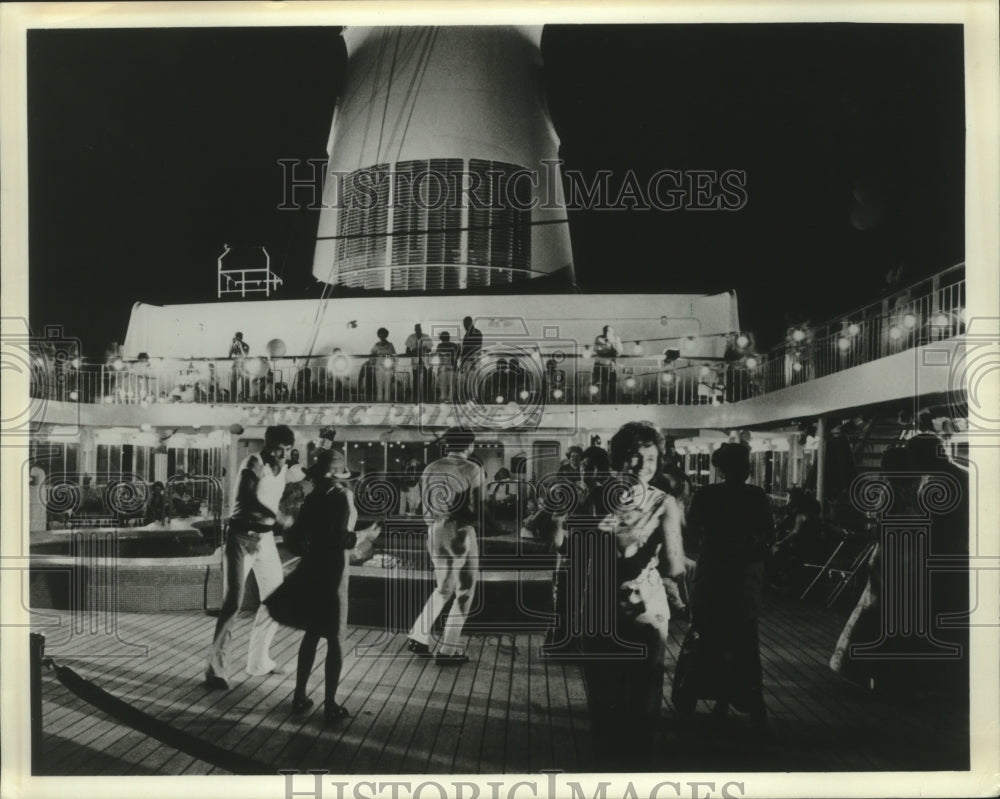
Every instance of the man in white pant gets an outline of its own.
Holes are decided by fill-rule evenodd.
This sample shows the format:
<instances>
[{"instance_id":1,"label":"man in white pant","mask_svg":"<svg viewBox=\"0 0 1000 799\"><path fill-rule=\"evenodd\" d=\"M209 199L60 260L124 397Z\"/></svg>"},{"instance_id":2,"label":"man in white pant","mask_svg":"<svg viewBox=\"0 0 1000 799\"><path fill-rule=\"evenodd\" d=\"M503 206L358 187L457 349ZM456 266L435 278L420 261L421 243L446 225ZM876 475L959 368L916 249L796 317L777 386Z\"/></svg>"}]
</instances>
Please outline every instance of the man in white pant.
<instances>
[{"instance_id":1,"label":"man in white pant","mask_svg":"<svg viewBox=\"0 0 1000 799\"><path fill-rule=\"evenodd\" d=\"M438 665L461 665L469 660L460 641L462 630L468 614L477 580L478 564L478 549L476 530L482 500L483 472L481 467L468 459L474 450L475 436L470 429L453 427L446 431L442 437L447 454L427 467L421 478L421 493L428 532L427 546L433 564L437 587L428 600L409 633L408 650L419 655L430 655L430 630L448 601L454 594L454 602L445 623L444 631L434 659Z\"/></svg>"},{"instance_id":2,"label":"man in white pant","mask_svg":"<svg viewBox=\"0 0 1000 799\"><path fill-rule=\"evenodd\" d=\"M269 654L270 645L278 626L270 616L262 601L283 582L283 570L274 539L274 529L277 523L287 528L292 520L279 507L287 476L286 455L294 442L294 434L288 426L280 425L266 428L264 448L258 453L249 456L240 467L224 548L224 594L205 675L205 686L211 689L228 689L230 675L229 651L236 615L242 603L247 576L253 569L262 602L254 621L249 644L247 671L254 677L281 671Z\"/></svg>"}]
</instances>

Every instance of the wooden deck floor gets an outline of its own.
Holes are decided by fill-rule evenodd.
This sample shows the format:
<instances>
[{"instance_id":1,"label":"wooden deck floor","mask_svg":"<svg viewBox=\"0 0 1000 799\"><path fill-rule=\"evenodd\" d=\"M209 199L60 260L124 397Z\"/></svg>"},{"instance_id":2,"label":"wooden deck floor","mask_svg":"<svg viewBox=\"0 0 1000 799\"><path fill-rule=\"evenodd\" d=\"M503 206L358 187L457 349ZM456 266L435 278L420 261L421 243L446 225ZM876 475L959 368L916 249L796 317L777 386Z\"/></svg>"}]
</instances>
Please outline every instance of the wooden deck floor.
<instances>
[{"instance_id":1,"label":"wooden deck floor","mask_svg":"<svg viewBox=\"0 0 1000 799\"><path fill-rule=\"evenodd\" d=\"M540 635L473 635L469 642L470 663L458 668L441 668L403 652L406 636L360 626L350 629L339 698L353 716L332 730L321 724L323 642L311 683L316 706L309 716L292 716L290 706L299 633L283 628L275 639L271 654L291 668L287 675L253 678L243 673L228 692L206 692L200 681L215 619L201 613L119 614L111 630L104 616L77 617L51 612L60 626L44 626L47 653L121 699L177 728L262 763L262 774L282 768L326 769L333 773L536 773L543 768L585 773L592 760L586 693L578 666L539 659ZM713 771L962 770L968 768L968 707L936 700L910 701L878 699L837 679L825 665L845 616L805 604L770 600L760 629L766 694L774 736L764 740L743 733L736 718L732 735L720 736L676 728L665 695L662 757L648 765L650 771ZM223 772L116 722L74 697L48 671L43 678L43 774L56 775L210 774ZM237 624L233 653L243 658L251 625L248 617ZM673 622L667 685L685 628L684 622Z\"/></svg>"}]
</instances>

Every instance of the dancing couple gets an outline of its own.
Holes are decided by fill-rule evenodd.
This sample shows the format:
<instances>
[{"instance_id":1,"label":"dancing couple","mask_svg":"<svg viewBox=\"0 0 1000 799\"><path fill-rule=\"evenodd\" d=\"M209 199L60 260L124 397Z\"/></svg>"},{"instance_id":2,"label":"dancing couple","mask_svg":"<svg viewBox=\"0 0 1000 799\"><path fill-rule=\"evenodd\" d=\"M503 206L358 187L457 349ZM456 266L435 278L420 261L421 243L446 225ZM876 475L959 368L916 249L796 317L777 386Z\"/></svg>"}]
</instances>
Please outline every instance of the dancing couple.
<instances>
[{"instance_id":1,"label":"dancing couple","mask_svg":"<svg viewBox=\"0 0 1000 799\"><path fill-rule=\"evenodd\" d=\"M354 527L357 519L351 483L359 474L347 471L345 456L335 449L321 449L306 475L312 486L295 521L279 508L287 477L285 459L295 437L286 425L267 427L263 449L242 462L223 549L225 593L204 678L207 689L228 689L231 676L229 653L235 616L242 602L247 575L254 570L262 599L251 633L246 670L255 677L284 671L268 654L278 623L304 630L299 652L293 712L305 712L314 705L306 690L320 637L327 639L324 720L333 724L349 714L335 699L342 663L340 635L346 624L346 551L355 547ZM285 581L273 534L278 525L301 542L302 557L296 570Z\"/></svg>"}]
</instances>

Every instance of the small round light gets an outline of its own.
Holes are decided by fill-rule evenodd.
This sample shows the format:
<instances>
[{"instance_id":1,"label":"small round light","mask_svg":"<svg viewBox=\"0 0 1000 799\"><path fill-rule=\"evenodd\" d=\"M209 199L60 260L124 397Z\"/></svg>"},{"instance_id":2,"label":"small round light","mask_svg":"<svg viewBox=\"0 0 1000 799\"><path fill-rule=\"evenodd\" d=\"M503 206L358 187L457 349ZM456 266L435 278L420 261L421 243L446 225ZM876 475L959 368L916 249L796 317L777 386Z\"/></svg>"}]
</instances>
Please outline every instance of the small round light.
<instances>
[{"instance_id":1,"label":"small round light","mask_svg":"<svg viewBox=\"0 0 1000 799\"><path fill-rule=\"evenodd\" d=\"M846 337L842 336L838 338L837 345L838 349L842 352L846 352L850 346L850 340Z\"/></svg>"},{"instance_id":2,"label":"small round light","mask_svg":"<svg viewBox=\"0 0 1000 799\"><path fill-rule=\"evenodd\" d=\"M911 313L906 313L903 318L903 325L908 329L912 329L916 326L917 322L916 316Z\"/></svg>"},{"instance_id":3,"label":"small round light","mask_svg":"<svg viewBox=\"0 0 1000 799\"><path fill-rule=\"evenodd\" d=\"M745 365L750 369L755 369L758 364L757 359L753 357L748 357L745 362Z\"/></svg>"},{"instance_id":4,"label":"small round light","mask_svg":"<svg viewBox=\"0 0 1000 799\"><path fill-rule=\"evenodd\" d=\"M392 359L387 357L382 360L382 366L387 369L393 368L393 363Z\"/></svg>"},{"instance_id":5,"label":"small round light","mask_svg":"<svg viewBox=\"0 0 1000 799\"><path fill-rule=\"evenodd\" d=\"M496 404L502 404L505 402L505 398L501 395L497 395L495 399Z\"/></svg>"},{"instance_id":6,"label":"small round light","mask_svg":"<svg viewBox=\"0 0 1000 799\"><path fill-rule=\"evenodd\" d=\"M933 321L933 325L937 327L947 327L949 324L949 320L948 316L942 313L940 313L935 316Z\"/></svg>"},{"instance_id":7,"label":"small round light","mask_svg":"<svg viewBox=\"0 0 1000 799\"><path fill-rule=\"evenodd\" d=\"M624 382L626 389L634 389L636 385L636 381L634 377L628 377Z\"/></svg>"},{"instance_id":8,"label":"small round light","mask_svg":"<svg viewBox=\"0 0 1000 799\"><path fill-rule=\"evenodd\" d=\"M112 362L112 368L116 370L122 370L124 367L124 361L120 358L115 358Z\"/></svg>"},{"instance_id":9,"label":"small round light","mask_svg":"<svg viewBox=\"0 0 1000 799\"><path fill-rule=\"evenodd\" d=\"M749 338L744 334L740 334L736 339L736 344L740 349L747 347L749 344Z\"/></svg>"},{"instance_id":10,"label":"small round light","mask_svg":"<svg viewBox=\"0 0 1000 799\"><path fill-rule=\"evenodd\" d=\"M700 370L700 377L704 378L708 376L709 375L711 370L706 366L702 366Z\"/></svg>"},{"instance_id":11,"label":"small round light","mask_svg":"<svg viewBox=\"0 0 1000 799\"><path fill-rule=\"evenodd\" d=\"M350 362L348 357L338 350L329 356L328 361L328 366L329 370L336 374L345 374L350 369Z\"/></svg>"},{"instance_id":12,"label":"small round light","mask_svg":"<svg viewBox=\"0 0 1000 799\"><path fill-rule=\"evenodd\" d=\"M901 328L897 325L893 325L889 330L889 334L890 338L894 340L898 340L902 336L903 332Z\"/></svg>"},{"instance_id":13,"label":"small round light","mask_svg":"<svg viewBox=\"0 0 1000 799\"><path fill-rule=\"evenodd\" d=\"M435 367L440 366L441 361L440 356L436 355L432 355L429 361L430 366Z\"/></svg>"},{"instance_id":14,"label":"small round light","mask_svg":"<svg viewBox=\"0 0 1000 799\"><path fill-rule=\"evenodd\" d=\"M563 396L563 390L557 388L552 391L552 397L557 400L561 399Z\"/></svg>"},{"instance_id":15,"label":"small round light","mask_svg":"<svg viewBox=\"0 0 1000 799\"><path fill-rule=\"evenodd\" d=\"M526 400L528 399L530 395L528 391L526 390L522 390L519 394L520 399L522 400Z\"/></svg>"},{"instance_id":16,"label":"small round light","mask_svg":"<svg viewBox=\"0 0 1000 799\"><path fill-rule=\"evenodd\" d=\"M797 372L801 371L802 370L802 366L801 362L797 361L795 361L792 365L793 370Z\"/></svg>"},{"instance_id":17,"label":"small round light","mask_svg":"<svg viewBox=\"0 0 1000 799\"><path fill-rule=\"evenodd\" d=\"M664 384L668 384L672 383L674 379L674 375L671 373L663 373L661 376L661 380Z\"/></svg>"},{"instance_id":18,"label":"small round light","mask_svg":"<svg viewBox=\"0 0 1000 799\"><path fill-rule=\"evenodd\" d=\"M800 342L805 339L806 335L805 331L797 328L793 331L792 336L793 340Z\"/></svg>"},{"instance_id":19,"label":"small round light","mask_svg":"<svg viewBox=\"0 0 1000 799\"><path fill-rule=\"evenodd\" d=\"M598 394L599 390L598 384L591 384L588 389L590 395L593 396Z\"/></svg>"},{"instance_id":20,"label":"small round light","mask_svg":"<svg viewBox=\"0 0 1000 799\"><path fill-rule=\"evenodd\" d=\"M79 397L78 392L74 390L69 393L69 398L73 401L77 401Z\"/></svg>"},{"instance_id":21,"label":"small round light","mask_svg":"<svg viewBox=\"0 0 1000 799\"><path fill-rule=\"evenodd\" d=\"M109 395L104 397L104 403L107 404L112 404L113 402L113 397Z\"/></svg>"},{"instance_id":22,"label":"small round light","mask_svg":"<svg viewBox=\"0 0 1000 799\"><path fill-rule=\"evenodd\" d=\"M849 323L847 330L849 335L853 337L858 335L860 331L860 326L856 323Z\"/></svg>"}]
</instances>

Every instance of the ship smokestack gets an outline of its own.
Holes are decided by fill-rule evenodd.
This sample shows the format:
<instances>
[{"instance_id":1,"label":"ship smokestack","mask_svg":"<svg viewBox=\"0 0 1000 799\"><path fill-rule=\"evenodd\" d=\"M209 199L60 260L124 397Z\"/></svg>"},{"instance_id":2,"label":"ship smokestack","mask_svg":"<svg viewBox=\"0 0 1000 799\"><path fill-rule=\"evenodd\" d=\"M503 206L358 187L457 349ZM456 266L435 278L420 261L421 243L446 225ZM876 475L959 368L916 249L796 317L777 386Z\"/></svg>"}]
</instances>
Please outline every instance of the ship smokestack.
<instances>
[{"instance_id":1,"label":"ship smokestack","mask_svg":"<svg viewBox=\"0 0 1000 799\"><path fill-rule=\"evenodd\" d=\"M337 104L328 145L329 162L313 268L314 276L321 282L386 291L469 290L502 286L566 270L572 281L572 257L558 157L559 142L545 101L540 45L541 27L436 27L346 28L343 33L349 56L344 87Z\"/></svg>"}]
</instances>

